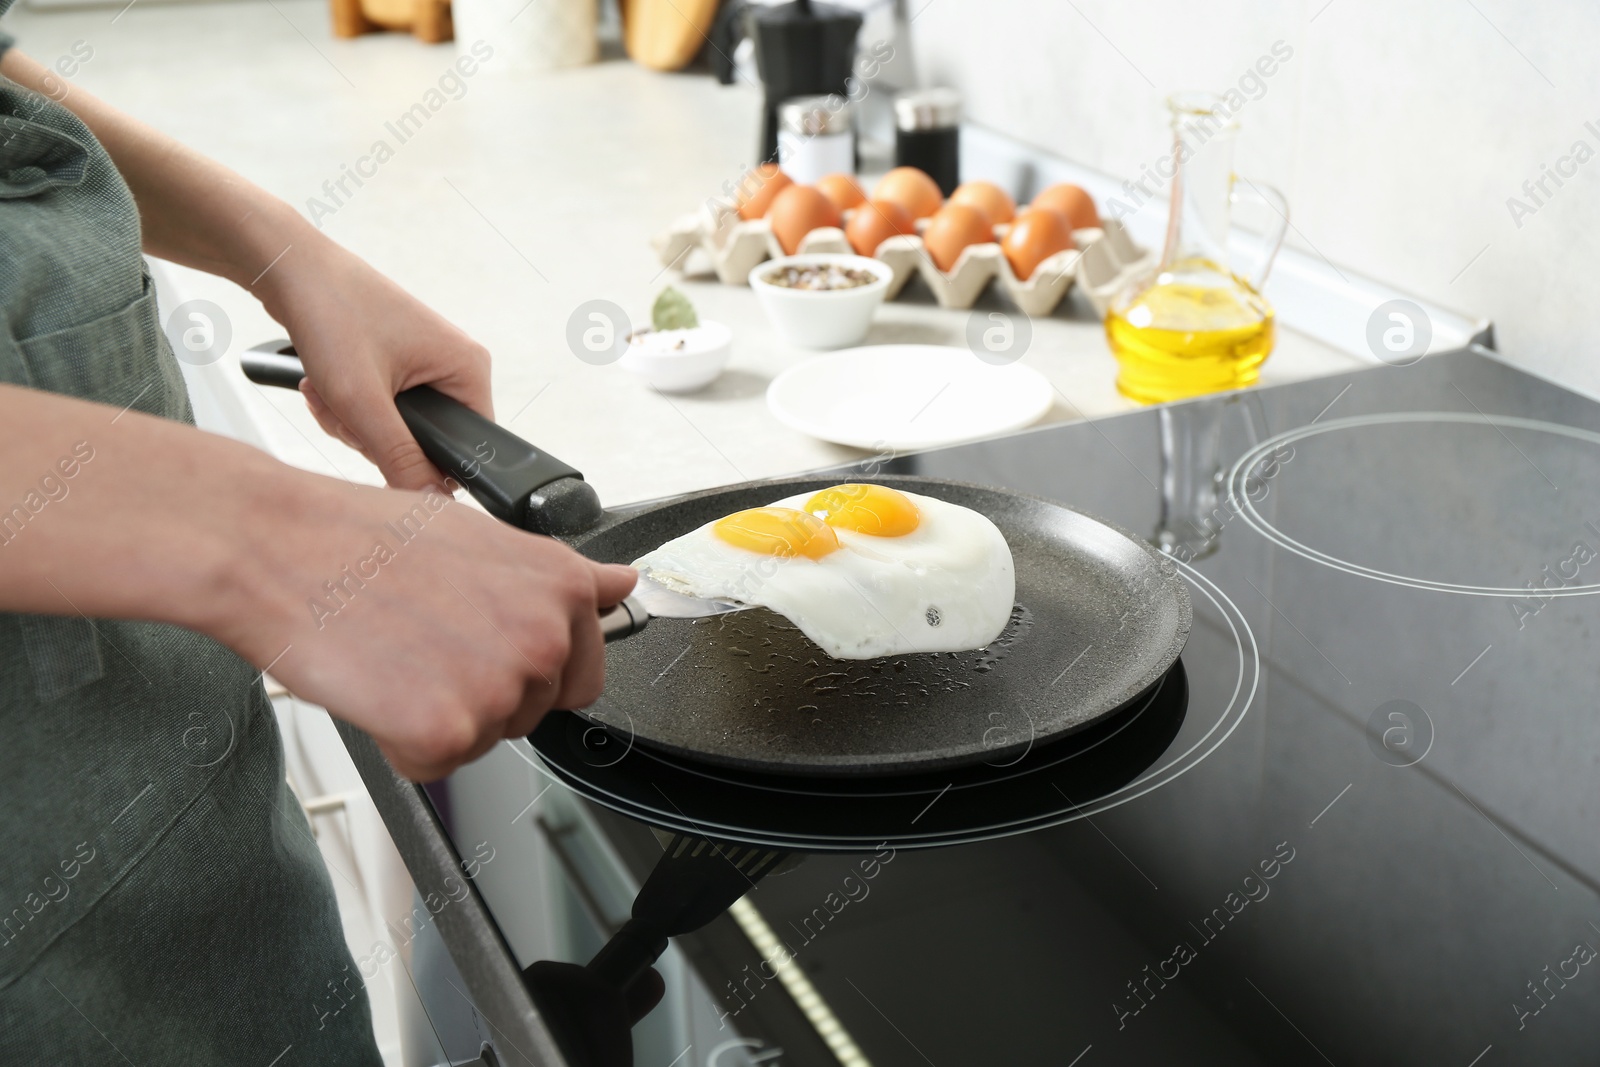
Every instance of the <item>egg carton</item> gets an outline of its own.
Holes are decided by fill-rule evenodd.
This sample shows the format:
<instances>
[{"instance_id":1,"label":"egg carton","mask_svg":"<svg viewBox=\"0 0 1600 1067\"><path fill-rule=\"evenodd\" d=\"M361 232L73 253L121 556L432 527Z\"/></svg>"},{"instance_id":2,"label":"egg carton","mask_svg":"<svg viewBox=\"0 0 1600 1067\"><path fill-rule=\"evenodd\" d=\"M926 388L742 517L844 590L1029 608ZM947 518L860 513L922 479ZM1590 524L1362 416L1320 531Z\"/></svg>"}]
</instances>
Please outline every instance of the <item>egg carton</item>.
<instances>
[{"instance_id":1,"label":"egg carton","mask_svg":"<svg viewBox=\"0 0 1600 1067\"><path fill-rule=\"evenodd\" d=\"M1016 277L997 240L965 247L950 271L941 271L927 252L919 235L892 236L881 243L873 256L890 266L894 274L885 298L896 298L914 273L920 275L942 308L969 309L995 278L1018 308L1030 316L1050 315L1076 283L1102 318L1112 298L1131 280L1154 264L1153 254L1137 245L1119 220L1108 219L1100 227L1073 231L1076 247L1044 259L1027 280ZM711 271L725 284L747 284L750 272L764 261L785 256L766 219L742 220L732 215L721 226L711 226L704 215L688 215L651 241L663 265L689 275ZM798 253L854 253L842 229L823 226L802 237ZM1003 238L1007 227L996 227L996 238Z\"/></svg>"}]
</instances>

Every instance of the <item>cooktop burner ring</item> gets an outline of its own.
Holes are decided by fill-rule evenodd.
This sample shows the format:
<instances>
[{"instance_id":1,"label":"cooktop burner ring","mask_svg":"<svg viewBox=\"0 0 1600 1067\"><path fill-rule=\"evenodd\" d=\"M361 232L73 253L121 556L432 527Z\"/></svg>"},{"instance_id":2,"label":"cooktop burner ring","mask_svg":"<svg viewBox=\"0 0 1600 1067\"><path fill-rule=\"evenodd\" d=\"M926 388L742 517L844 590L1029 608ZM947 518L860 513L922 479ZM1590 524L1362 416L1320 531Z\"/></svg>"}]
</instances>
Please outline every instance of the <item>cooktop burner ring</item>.
<instances>
[{"instance_id":1,"label":"cooktop burner ring","mask_svg":"<svg viewBox=\"0 0 1600 1067\"><path fill-rule=\"evenodd\" d=\"M1301 426L1269 438L1242 455L1229 472L1226 480L1230 504L1245 523L1276 546L1310 561L1355 576L1417 590L1486 597L1519 599L1531 596L1528 586L1484 586L1432 580L1386 571L1337 557L1310 547L1281 530L1257 510L1247 491L1247 479L1262 462L1282 447L1331 432L1374 426L1429 422L1493 427L1497 430L1514 429L1548 433L1600 446L1600 433L1552 422L1508 416L1446 411L1412 411L1355 416ZM1539 596L1570 597L1600 594L1600 582L1537 590Z\"/></svg>"},{"instance_id":2,"label":"cooktop burner ring","mask_svg":"<svg viewBox=\"0 0 1600 1067\"><path fill-rule=\"evenodd\" d=\"M1190 565L1174 558L1178 570L1215 608L1234 638L1238 662L1238 675L1229 701L1213 724L1186 750L1164 766L1150 770L1118 790L1080 806L1067 821L1101 812L1144 795L1176 779L1197 766L1214 751L1237 729L1252 705L1259 685L1261 670L1260 653L1252 630L1242 611L1222 589ZM1191 714L1193 710L1193 685L1191 681Z\"/></svg>"}]
</instances>

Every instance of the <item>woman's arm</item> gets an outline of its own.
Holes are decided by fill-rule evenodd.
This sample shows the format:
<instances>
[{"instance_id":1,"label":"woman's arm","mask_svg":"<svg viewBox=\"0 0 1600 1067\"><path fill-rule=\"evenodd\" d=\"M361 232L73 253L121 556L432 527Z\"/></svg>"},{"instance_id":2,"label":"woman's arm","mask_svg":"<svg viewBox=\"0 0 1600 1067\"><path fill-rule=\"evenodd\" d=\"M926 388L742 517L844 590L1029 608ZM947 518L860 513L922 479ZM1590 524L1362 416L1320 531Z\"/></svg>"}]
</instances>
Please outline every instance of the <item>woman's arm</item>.
<instances>
[{"instance_id":1,"label":"woman's arm","mask_svg":"<svg viewBox=\"0 0 1600 1067\"><path fill-rule=\"evenodd\" d=\"M419 489L441 478L407 431L392 401L396 392L427 383L492 418L487 351L350 252L336 245L287 204L230 170L74 86L63 101L102 142L135 196L142 224L144 248L150 254L224 277L254 293L274 318L286 327L308 371L302 390L324 430L366 453L392 485ZM40 92L52 85L47 68L12 48L0 56L0 74Z\"/></svg>"},{"instance_id":2,"label":"woman's arm","mask_svg":"<svg viewBox=\"0 0 1600 1067\"><path fill-rule=\"evenodd\" d=\"M551 706L582 707L599 697L605 664L597 614L633 587L632 569L594 564L557 542L517 531L458 504L442 493L354 486L290 468L247 446L180 424L34 390L0 386L0 611L143 619L178 624L213 637L283 681L292 691L369 731L401 772L420 779L440 776L506 737L524 735ZM365 450L394 485L423 490L438 477L401 421L392 399L402 389L427 382L489 415L487 354L479 346L257 187L75 88L66 102L104 143L138 199L148 252L228 277L256 293L290 333L308 370L307 397L324 427ZM13 49L0 56L0 73L35 89L46 87L44 69Z\"/></svg>"},{"instance_id":3,"label":"woman's arm","mask_svg":"<svg viewBox=\"0 0 1600 1067\"><path fill-rule=\"evenodd\" d=\"M61 98L103 144L131 189L139 208L145 250L152 255L224 277L253 292L266 293L256 278L288 244L315 245L322 236L290 207L232 171L75 86ZM46 67L14 48L0 56L0 74L41 93L62 84Z\"/></svg>"},{"instance_id":4,"label":"woman's arm","mask_svg":"<svg viewBox=\"0 0 1600 1067\"><path fill-rule=\"evenodd\" d=\"M624 597L635 579L630 568L594 564L559 543L496 522L442 494L356 486L295 469L245 445L186 425L20 387L0 387L0 611L154 620L181 625L213 637L283 681L291 691L368 730L403 774L427 780L479 756L501 738L525 735L551 706L582 707L600 696L605 662L597 612Z\"/></svg>"}]
</instances>

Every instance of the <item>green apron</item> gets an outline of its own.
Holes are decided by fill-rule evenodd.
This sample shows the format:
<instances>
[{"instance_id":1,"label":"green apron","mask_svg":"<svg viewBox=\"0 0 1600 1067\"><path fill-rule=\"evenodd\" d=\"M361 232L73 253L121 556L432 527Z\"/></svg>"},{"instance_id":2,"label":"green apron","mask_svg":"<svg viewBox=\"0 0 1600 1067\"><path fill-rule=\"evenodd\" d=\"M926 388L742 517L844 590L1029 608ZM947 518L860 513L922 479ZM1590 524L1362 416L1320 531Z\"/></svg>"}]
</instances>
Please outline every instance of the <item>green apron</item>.
<instances>
[{"instance_id":1,"label":"green apron","mask_svg":"<svg viewBox=\"0 0 1600 1067\"><path fill-rule=\"evenodd\" d=\"M216 642L176 626L83 618L64 602L62 615L0 615L0 1064L273 1065L380 1065L361 977L345 945L330 878L302 811L289 791L275 719L256 670ZM153 287L141 259L139 221L129 190L92 134L67 110L0 77L0 380L187 422L193 421L181 374L159 326ZM44 510L13 537L49 537L49 513ZM87 439L75 458L114 444ZM93 478L92 454L76 477ZM70 495L48 508L72 507Z\"/></svg>"}]
</instances>

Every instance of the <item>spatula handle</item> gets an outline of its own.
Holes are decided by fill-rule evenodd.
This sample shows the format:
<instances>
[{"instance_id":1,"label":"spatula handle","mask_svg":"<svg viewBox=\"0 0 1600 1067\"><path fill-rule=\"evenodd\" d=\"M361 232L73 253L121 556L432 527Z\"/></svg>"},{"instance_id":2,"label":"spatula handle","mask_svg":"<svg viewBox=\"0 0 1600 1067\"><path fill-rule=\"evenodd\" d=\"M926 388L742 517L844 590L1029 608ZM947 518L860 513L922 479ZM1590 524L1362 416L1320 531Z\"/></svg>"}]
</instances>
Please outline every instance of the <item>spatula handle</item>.
<instances>
[{"instance_id":1,"label":"spatula handle","mask_svg":"<svg viewBox=\"0 0 1600 1067\"><path fill-rule=\"evenodd\" d=\"M643 630L650 618L643 604L635 597L630 596L601 614L600 623L604 639L607 643L631 636Z\"/></svg>"}]
</instances>

